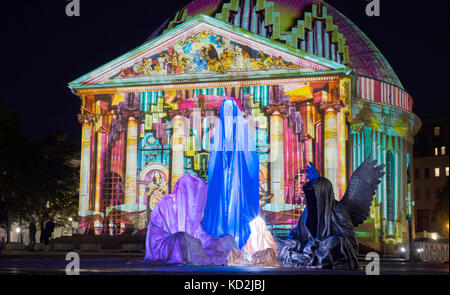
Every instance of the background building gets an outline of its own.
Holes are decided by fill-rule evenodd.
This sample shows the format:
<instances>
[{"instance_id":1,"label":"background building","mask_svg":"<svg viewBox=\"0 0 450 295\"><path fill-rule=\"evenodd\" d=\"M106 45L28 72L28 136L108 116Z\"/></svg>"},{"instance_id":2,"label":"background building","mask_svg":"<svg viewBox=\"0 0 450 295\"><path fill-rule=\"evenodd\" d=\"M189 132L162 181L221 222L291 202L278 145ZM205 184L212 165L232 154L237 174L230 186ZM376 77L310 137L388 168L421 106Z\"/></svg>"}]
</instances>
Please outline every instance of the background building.
<instances>
[{"instance_id":1,"label":"background building","mask_svg":"<svg viewBox=\"0 0 450 295\"><path fill-rule=\"evenodd\" d=\"M424 231L429 232L437 231L437 228L433 227L431 220L433 210L435 207L440 193L448 183L449 177L449 118L445 115L422 118L422 127L415 137L414 146L414 186L416 231L419 237Z\"/></svg>"},{"instance_id":2,"label":"background building","mask_svg":"<svg viewBox=\"0 0 450 295\"><path fill-rule=\"evenodd\" d=\"M82 145L79 223L82 231L100 234L114 234L122 231L127 225L139 229L144 228L151 211L162 196L170 192L178 178L185 174L192 174L207 179L209 135L212 130L211 116L217 115L221 103L226 97L237 100L248 119L253 120L260 162L260 192L264 217L274 233L284 234L295 225L304 204L301 188L304 179L303 170L309 161L313 162L321 174L332 181L337 199L342 198L351 173L368 157L386 165L386 173L377 191L369 219L356 231L361 242L375 249L387 249L408 240L408 219L412 217L412 181L411 177L413 137L420 127L420 121L412 112L413 101L386 60L373 43L348 19L324 1L196 0L186 6L151 35L146 43L70 83L69 87L83 101L79 117L82 127Z\"/></svg>"}]
</instances>

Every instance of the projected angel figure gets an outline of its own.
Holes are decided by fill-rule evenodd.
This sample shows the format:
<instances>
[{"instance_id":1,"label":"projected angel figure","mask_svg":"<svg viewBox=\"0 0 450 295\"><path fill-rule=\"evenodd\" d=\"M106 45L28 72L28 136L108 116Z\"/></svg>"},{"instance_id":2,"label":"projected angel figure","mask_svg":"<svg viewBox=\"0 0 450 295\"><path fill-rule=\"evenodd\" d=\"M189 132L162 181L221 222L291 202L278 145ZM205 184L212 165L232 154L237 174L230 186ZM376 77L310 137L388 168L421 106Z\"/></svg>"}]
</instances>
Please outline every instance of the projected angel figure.
<instances>
[{"instance_id":1,"label":"projected angel figure","mask_svg":"<svg viewBox=\"0 0 450 295\"><path fill-rule=\"evenodd\" d=\"M220 111L220 119L214 130L209 158L208 173L209 184L207 194L207 200L202 225L205 231L209 234L219 236L226 234L232 235L240 249L245 245L250 234L249 223L259 214L259 161L253 136L235 101L227 98L222 104Z\"/></svg>"},{"instance_id":2,"label":"projected angel figure","mask_svg":"<svg viewBox=\"0 0 450 295\"><path fill-rule=\"evenodd\" d=\"M335 201L332 184L328 179L320 177L314 166L310 163L306 170L308 182L303 186L306 200L306 206L298 222L297 227L291 231L287 240L278 239L277 243L280 263L286 266L297 267L327 268L340 269L356 269L358 265L357 255L358 245L354 228L363 223L369 214L372 200L383 173L384 165L376 166L376 161L371 161L367 158L352 174L346 191L341 201Z\"/></svg>"},{"instance_id":3,"label":"projected angel figure","mask_svg":"<svg viewBox=\"0 0 450 295\"><path fill-rule=\"evenodd\" d=\"M167 194L167 184L164 178L158 171L153 171L151 179L152 179L150 184L146 187L146 189L145 193L147 197L147 209L148 213L151 212L162 197Z\"/></svg>"}]
</instances>

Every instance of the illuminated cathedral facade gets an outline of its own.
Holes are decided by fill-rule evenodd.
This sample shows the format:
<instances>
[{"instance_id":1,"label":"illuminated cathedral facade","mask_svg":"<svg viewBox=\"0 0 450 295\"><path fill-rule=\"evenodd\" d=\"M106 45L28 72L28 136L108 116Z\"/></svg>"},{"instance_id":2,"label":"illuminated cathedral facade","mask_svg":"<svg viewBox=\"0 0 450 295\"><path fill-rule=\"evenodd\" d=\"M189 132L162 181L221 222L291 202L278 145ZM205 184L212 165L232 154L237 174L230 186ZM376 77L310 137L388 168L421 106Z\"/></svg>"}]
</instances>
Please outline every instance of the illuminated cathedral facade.
<instances>
[{"instance_id":1,"label":"illuminated cathedral facade","mask_svg":"<svg viewBox=\"0 0 450 295\"><path fill-rule=\"evenodd\" d=\"M208 158L211 135L222 101L227 98L235 99L253 130L260 163L260 214L274 233L282 235L294 227L305 204L301 188L305 180L304 169L309 162L314 163L320 174L332 181L336 199L341 199L352 172L368 157L386 165L385 174L374 197L370 217L357 231L360 242L374 248L405 243L408 238L408 219L413 218L411 183L413 137L420 127L420 120L412 112L413 101L389 64L371 41L348 19L331 6L321 1L306 0L296 1L233 0L225 1L195 0L178 12L153 34L144 44L70 83L69 87L82 101L81 111L78 117L82 127L82 140L79 213L80 233L119 234L129 227L138 231L145 228L151 212L162 196L171 192L177 180L184 174L191 174L208 181Z\"/></svg>"}]
</instances>

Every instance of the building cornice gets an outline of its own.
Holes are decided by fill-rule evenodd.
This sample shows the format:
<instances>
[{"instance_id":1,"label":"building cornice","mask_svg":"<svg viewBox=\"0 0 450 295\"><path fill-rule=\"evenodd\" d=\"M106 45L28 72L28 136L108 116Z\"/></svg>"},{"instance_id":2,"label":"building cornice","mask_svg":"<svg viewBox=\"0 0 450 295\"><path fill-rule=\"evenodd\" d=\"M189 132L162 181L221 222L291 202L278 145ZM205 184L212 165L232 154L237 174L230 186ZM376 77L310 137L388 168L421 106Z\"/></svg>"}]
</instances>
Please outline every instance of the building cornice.
<instances>
[{"instance_id":1,"label":"building cornice","mask_svg":"<svg viewBox=\"0 0 450 295\"><path fill-rule=\"evenodd\" d=\"M326 72L322 73L318 72L313 76L305 76L305 75L294 77L283 75L283 77L271 77L243 80L229 80L197 82L173 83L163 83L160 80L158 84L128 85L83 85L78 88L74 88L74 91L78 96L90 94L109 94L120 93L143 92L174 90L178 90L212 88L241 87L265 85L274 85L298 83L313 82L327 82L338 81L342 75L340 71L334 72Z\"/></svg>"}]
</instances>

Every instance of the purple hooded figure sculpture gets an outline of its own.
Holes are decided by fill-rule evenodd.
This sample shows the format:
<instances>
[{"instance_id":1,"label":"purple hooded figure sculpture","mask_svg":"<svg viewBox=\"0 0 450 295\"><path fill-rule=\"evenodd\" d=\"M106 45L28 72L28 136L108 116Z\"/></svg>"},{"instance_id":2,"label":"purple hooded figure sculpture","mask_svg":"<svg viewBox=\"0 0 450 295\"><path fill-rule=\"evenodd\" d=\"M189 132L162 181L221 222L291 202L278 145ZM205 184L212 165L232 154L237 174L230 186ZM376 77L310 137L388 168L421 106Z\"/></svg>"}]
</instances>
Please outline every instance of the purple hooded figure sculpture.
<instances>
[{"instance_id":1,"label":"purple hooded figure sculpture","mask_svg":"<svg viewBox=\"0 0 450 295\"><path fill-rule=\"evenodd\" d=\"M202 265L226 265L227 261L226 257L230 250L235 246L233 236L227 235L220 237L215 237L206 233L201 226L202 217L205 206L207 194L207 184L202 180L196 177L189 175L184 175L177 182L172 193L165 196L160 200L152 212L148 227L146 241L146 252L145 261L160 264L179 264Z\"/></svg>"}]
</instances>

